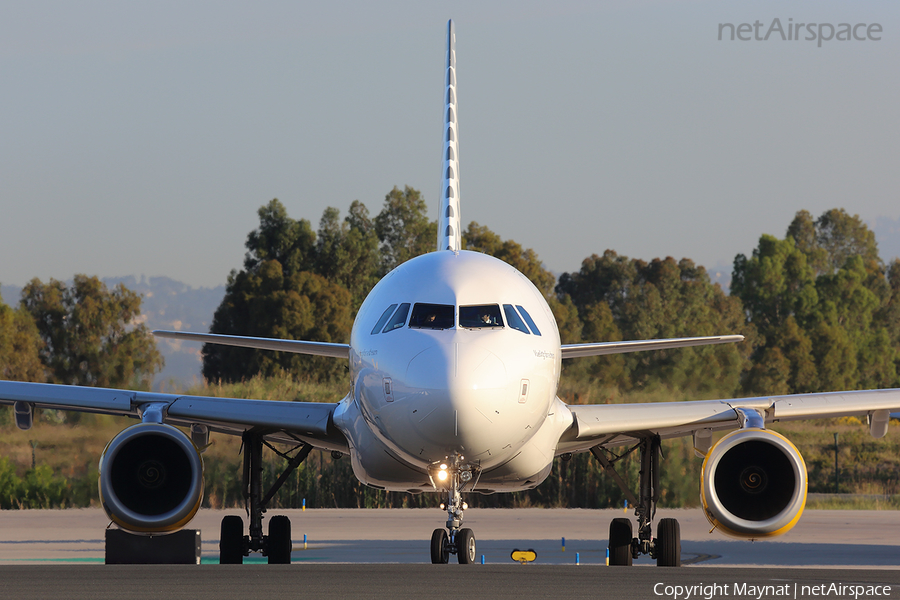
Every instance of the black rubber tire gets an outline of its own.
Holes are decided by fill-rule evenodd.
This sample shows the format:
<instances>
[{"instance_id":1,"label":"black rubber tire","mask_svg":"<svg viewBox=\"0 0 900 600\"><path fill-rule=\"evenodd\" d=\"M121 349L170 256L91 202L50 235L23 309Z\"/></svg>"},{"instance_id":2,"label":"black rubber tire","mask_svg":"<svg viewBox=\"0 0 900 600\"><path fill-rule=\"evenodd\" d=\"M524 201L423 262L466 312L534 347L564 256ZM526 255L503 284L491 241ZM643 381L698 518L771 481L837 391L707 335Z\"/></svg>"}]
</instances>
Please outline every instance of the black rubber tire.
<instances>
[{"instance_id":1,"label":"black rubber tire","mask_svg":"<svg viewBox=\"0 0 900 600\"><path fill-rule=\"evenodd\" d=\"M431 560L432 564L447 564L449 561L449 539L446 530L442 529L435 529L431 539Z\"/></svg>"},{"instance_id":2,"label":"black rubber tire","mask_svg":"<svg viewBox=\"0 0 900 600\"><path fill-rule=\"evenodd\" d=\"M269 564L290 564L292 547L291 526L290 519L286 516L275 516L270 519L269 526L269 533L267 537L266 544L267 555Z\"/></svg>"},{"instance_id":3,"label":"black rubber tire","mask_svg":"<svg viewBox=\"0 0 900 600\"><path fill-rule=\"evenodd\" d=\"M220 564L242 564L244 555L243 548L244 537L243 534L244 528L241 516L230 515L224 517L221 522L219 547L220 551Z\"/></svg>"},{"instance_id":4,"label":"black rubber tire","mask_svg":"<svg viewBox=\"0 0 900 600\"><path fill-rule=\"evenodd\" d=\"M657 527L657 537L655 541L655 549L657 562L657 566L664 567L681 567L681 554L680 525L676 519L672 518L664 518L659 521Z\"/></svg>"},{"instance_id":5,"label":"black rubber tire","mask_svg":"<svg viewBox=\"0 0 900 600\"><path fill-rule=\"evenodd\" d=\"M456 542L457 556L459 564L474 564L476 559L477 553L475 537L473 531L467 527L459 530L456 536Z\"/></svg>"},{"instance_id":6,"label":"black rubber tire","mask_svg":"<svg viewBox=\"0 0 900 600\"><path fill-rule=\"evenodd\" d=\"M609 532L609 566L632 566L632 554L631 545L633 537L631 521L626 518L616 518L610 523Z\"/></svg>"}]
</instances>

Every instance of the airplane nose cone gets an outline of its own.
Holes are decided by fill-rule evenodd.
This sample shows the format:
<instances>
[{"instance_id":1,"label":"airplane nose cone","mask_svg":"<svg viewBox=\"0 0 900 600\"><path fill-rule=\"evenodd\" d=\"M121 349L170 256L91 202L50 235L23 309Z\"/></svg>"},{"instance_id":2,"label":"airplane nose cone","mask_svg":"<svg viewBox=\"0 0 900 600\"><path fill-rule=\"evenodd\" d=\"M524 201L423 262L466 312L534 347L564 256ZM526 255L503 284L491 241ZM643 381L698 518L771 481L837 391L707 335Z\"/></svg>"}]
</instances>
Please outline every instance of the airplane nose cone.
<instances>
[{"instance_id":1,"label":"airplane nose cone","mask_svg":"<svg viewBox=\"0 0 900 600\"><path fill-rule=\"evenodd\" d=\"M434 346L419 354L410 361L407 373L407 383L426 392L417 397L413 409L420 418L414 420L418 432L426 442L450 450L466 451L471 458L489 448L492 434L497 434L493 427L502 417L502 406L514 392L509 389L507 369L502 360L487 348L472 344L455 343L445 346Z\"/></svg>"},{"instance_id":2,"label":"airplane nose cone","mask_svg":"<svg viewBox=\"0 0 900 600\"><path fill-rule=\"evenodd\" d=\"M475 344L454 343L454 344L431 346L411 359L407 367L406 380L411 387L426 388L467 388L472 386L487 388L501 388L506 386L506 368L498 356L486 348Z\"/></svg>"},{"instance_id":3,"label":"airplane nose cone","mask_svg":"<svg viewBox=\"0 0 900 600\"><path fill-rule=\"evenodd\" d=\"M407 368L406 379L407 385L414 388L446 392L446 398L455 409L463 408L471 404L474 396L479 396L506 389L508 382L506 367L500 358L486 348L477 345L456 343L448 346L433 346L420 353L411 360Z\"/></svg>"}]
</instances>

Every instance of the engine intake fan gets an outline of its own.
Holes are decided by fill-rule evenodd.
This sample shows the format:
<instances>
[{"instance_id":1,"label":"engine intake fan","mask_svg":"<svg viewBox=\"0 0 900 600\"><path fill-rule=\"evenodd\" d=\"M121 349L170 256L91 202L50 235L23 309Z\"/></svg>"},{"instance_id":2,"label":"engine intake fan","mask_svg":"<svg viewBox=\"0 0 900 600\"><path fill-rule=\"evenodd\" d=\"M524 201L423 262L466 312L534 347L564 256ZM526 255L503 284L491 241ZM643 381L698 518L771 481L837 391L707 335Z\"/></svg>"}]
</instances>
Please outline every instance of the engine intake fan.
<instances>
[{"instance_id":1,"label":"engine intake fan","mask_svg":"<svg viewBox=\"0 0 900 600\"><path fill-rule=\"evenodd\" d=\"M707 518L713 526L732 536L744 538L760 538L781 535L793 527L799 519L805 505L807 489L807 473L804 460L794 445L785 437L775 432L757 428L746 428L727 434L708 453L703 465L701 480L701 501Z\"/></svg>"},{"instance_id":2,"label":"engine intake fan","mask_svg":"<svg viewBox=\"0 0 900 600\"><path fill-rule=\"evenodd\" d=\"M176 531L186 525L197 512L203 496L203 465L201 457L189 437L176 428L165 424L143 423L128 427L111 440L100 458L100 497L102 505L110 519L126 530L141 533L155 533Z\"/></svg>"}]
</instances>

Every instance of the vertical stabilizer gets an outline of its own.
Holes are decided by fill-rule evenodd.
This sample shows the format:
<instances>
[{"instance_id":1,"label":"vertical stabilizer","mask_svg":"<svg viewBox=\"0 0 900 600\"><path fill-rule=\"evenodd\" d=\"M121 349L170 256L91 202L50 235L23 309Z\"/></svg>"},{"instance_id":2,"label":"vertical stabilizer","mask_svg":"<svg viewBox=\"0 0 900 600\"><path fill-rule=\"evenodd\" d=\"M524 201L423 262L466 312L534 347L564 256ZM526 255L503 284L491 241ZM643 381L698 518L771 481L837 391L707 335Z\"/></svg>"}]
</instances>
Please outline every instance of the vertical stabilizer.
<instances>
[{"instance_id":1,"label":"vertical stabilizer","mask_svg":"<svg viewBox=\"0 0 900 600\"><path fill-rule=\"evenodd\" d=\"M457 103L455 61L455 33L452 19L448 24L446 69L445 70L445 92L443 162L443 170L438 221L437 250L446 250L459 251L461 247L461 240L459 206L459 180Z\"/></svg>"}]
</instances>

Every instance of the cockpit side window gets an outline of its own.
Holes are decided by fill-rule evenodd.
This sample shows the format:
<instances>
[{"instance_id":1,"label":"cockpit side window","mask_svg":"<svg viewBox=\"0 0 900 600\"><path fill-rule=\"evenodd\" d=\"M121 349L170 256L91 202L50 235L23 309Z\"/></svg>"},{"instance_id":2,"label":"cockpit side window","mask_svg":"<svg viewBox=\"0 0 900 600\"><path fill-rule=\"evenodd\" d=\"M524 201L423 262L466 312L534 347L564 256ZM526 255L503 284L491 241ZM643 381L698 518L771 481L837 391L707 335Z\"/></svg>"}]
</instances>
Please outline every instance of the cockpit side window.
<instances>
[{"instance_id":1,"label":"cockpit side window","mask_svg":"<svg viewBox=\"0 0 900 600\"><path fill-rule=\"evenodd\" d=\"M469 328L480 328L503 327L503 322L501 316L499 305L487 305L460 306L459 311L459 323L460 327Z\"/></svg>"},{"instance_id":2,"label":"cockpit side window","mask_svg":"<svg viewBox=\"0 0 900 600\"><path fill-rule=\"evenodd\" d=\"M523 318L526 322L531 331L534 335L541 336L541 334L536 324L528 312L520 305L516 305L516 307Z\"/></svg>"},{"instance_id":3,"label":"cockpit side window","mask_svg":"<svg viewBox=\"0 0 900 600\"><path fill-rule=\"evenodd\" d=\"M384 333L403 327L409 313L410 303L402 303L386 326L384 327L383 332Z\"/></svg>"},{"instance_id":4,"label":"cockpit side window","mask_svg":"<svg viewBox=\"0 0 900 600\"><path fill-rule=\"evenodd\" d=\"M436 329L448 329L454 327L454 305L448 305L416 303L413 308L412 315L410 320L409 327Z\"/></svg>"},{"instance_id":5,"label":"cockpit side window","mask_svg":"<svg viewBox=\"0 0 900 600\"><path fill-rule=\"evenodd\" d=\"M508 326L516 330L529 334L529 331L522 319L515 310L512 305L508 304L503 305L504 312Z\"/></svg>"},{"instance_id":6,"label":"cockpit side window","mask_svg":"<svg viewBox=\"0 0 900 600\"><path fill-rule=\"evenodd\" d=\"M379 333L397 306L396 302L395 304L390 305L383 313L375 325L371 332L371 336L372 335Z\"/></svg>"}]
</instances>

